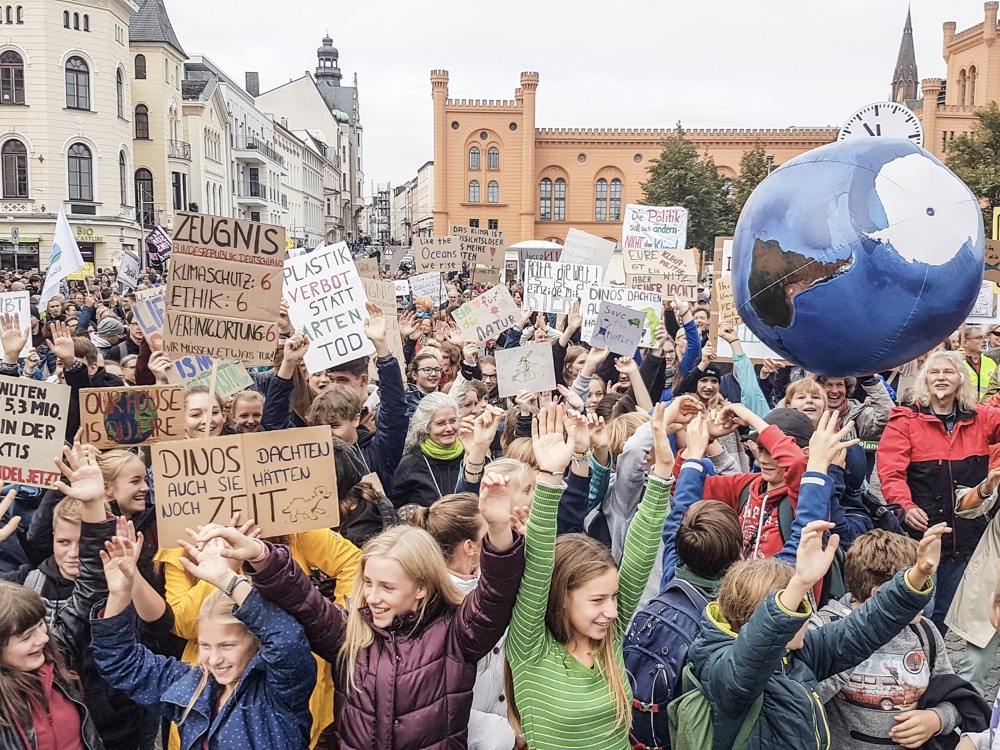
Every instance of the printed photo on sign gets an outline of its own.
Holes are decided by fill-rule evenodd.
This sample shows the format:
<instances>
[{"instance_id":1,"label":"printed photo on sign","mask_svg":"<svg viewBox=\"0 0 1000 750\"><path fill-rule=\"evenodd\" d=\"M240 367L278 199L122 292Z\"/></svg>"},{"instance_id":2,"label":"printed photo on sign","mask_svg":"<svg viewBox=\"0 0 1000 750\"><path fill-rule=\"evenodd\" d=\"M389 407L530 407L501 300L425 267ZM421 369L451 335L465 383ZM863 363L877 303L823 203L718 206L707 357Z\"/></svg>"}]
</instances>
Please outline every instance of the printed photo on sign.
<instances>
[{"instance_id":1,"label":"printed photo on sign","mask_svg":"<svg viewBox=\"0 0 1000 750\"><path fill-rule=\"evenodd\" d=\"M516 396L519 391L524 390L535 393L556 389L556 379L551 342L528 344L509 349L499 349L495 352L498 380L498 394L500 398Z\"/></svg>"},{"instance_id":2,"label":"printed photo on sign","mask_svg":"<svg viewBox=\"0 0 1000 750\"><path fill-rule=\"evenodd\" d=\"M482 343L498 336L504 331L516 326L519 320L520 312L505 286L497 285L469 302L465 303L452 313L452 317L462 330L466 340Z\"/></svg>"},{"instance_id":3,"label":"printed photo on sign","mask_svg":"<svg viewBox=\"0 0 1000 750\"><path fill-rule=\"evenodd\" d=\"M309 339L311 345L305 356L305 363L309 373L316 373L354 359L372 354L375 349L364 333L364 321L367 316L364 286L347 245L343 242L316 250L309 254L286 259L284 266L285 294L288 304L288 313L293 326Z\"/></svg>"},{"instance_id":4,"label":"printed photo on sign","mask_svg":"<svg viewBox=\"0 0 1000 750\"><path fill-rule=\"evenodd\" d=\"M48 383L21 378L0 378L0 441L5 447L0 453L0 484L21 484L49 488L60 476L53 461L61 459L68 417L71 389L68 385Z\"/></svg>"},{"instance_id":5,"label":"printed photo on sign","mask_svg":"<svg viewBox=\"0 0 1000 750\"><path fill-rule=\"evenodd\" d=\"M225 524L237 510L243 518L255 518L265 537L338 526L339 511L332 436L329 427L323 426L161 443L151 446L152 465L157 493L157 525L160 549L177 547L176 540L186 538L184 529L213 522Z\"/></svg>"},{"instance_id":6,"label":"printed photo on sign","mask_svg":"<svg viewBox=\"0 0 1000 750\"><path fill-rule=\"evenodd\" d=\"M184 387L179 386L142 386L115 388L81 389L80 394L80 443L93 445L100 449L149 445L159 442L184 439Z\"/></svg>"},{"instance_id":7,"label":"printed photo on sign","mask_svg":"<svg viewBox=\"0 0 1000 750\"><path fill-rule=\"evenodd\" d=\"M537 312L549 312L559 314L568 314L577 300L585 301L587 297L587 290L592 287L600 287L603 276L602 268L595 265L568 264L535 260L527 260L526 265L526 277L522 305L522 309Z\"/></svg>"},{"instance_id":8,"label":"printed photo on sign","mask_svg":"<svg viewBox=\"0 0 1000 750\"><path fill-rule=\"evenodd\" d=\"M611 302L602 302L597 317L597 325L590 339L591 346L606 348L612 352L624 356L632 357L639 344L642 334L644 319L641 313Z\"/></svg>"}]
</instances>

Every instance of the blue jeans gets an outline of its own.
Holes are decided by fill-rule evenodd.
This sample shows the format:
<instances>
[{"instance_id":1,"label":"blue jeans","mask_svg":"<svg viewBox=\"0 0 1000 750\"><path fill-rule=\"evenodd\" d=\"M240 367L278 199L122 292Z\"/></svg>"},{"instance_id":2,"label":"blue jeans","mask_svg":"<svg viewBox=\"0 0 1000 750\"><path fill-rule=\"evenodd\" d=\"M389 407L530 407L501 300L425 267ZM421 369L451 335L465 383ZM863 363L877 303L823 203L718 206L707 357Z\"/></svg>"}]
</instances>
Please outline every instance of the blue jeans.
<instances>
[{"instance_id":1,"label":"blue jeans","mask_svg":"<svg viewBox=\"0 0 1000 750\"><path fill-rule=\"evenodd\" d=\"M935 590L930 604L925 608L924 613L937 627L942 636L947 633L948 629L944 622L947 613L959 584L964 574L968 561L942 561L935 577Z\"/></svg>"}]
</instances>

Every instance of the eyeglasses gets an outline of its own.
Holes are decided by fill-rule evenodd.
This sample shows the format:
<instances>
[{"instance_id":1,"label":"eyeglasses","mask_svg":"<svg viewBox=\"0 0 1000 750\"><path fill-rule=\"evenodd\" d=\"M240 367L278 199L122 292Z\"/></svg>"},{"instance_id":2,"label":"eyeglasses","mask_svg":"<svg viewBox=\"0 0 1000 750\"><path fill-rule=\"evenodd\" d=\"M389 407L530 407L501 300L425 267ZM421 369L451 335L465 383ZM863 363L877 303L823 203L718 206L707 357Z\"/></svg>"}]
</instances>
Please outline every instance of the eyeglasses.
<instances>
[{"instance_id":1,"label":"eyeglasses","mask_svg":"<svg viewBox=\"0 0 1000 750\"><path fill-rule=\"evenodd\" d=\"M487 375L488 374L483 374L481 379L484 381L490 381L490 380L494 381L498 379L498 378L497 374Z\"/></svg>"},{"instance_id":2,"label":"eyeglasses","mask_svg":"<svg viewBox=\"0 0 1000 750\"><path fill-rule=\"evenodd\" d=\"M432 422L432 426L436 428L443 428L449 426L457 426L460 421L456 418L452 418L445 420L440 420L433 423Z\"/></svg>"},{"instance_id":3,"label":"eyeglasses","mask_svg":"<svg viewBox=\"0 0 1000 750\"><path fill-rule=\"evenodd\" d=\"M418 368L416 372L427 374L435 374L439 375L443 372L442 368L438 367L426 367L424 368Z\"/></svg>"}]
</instances>

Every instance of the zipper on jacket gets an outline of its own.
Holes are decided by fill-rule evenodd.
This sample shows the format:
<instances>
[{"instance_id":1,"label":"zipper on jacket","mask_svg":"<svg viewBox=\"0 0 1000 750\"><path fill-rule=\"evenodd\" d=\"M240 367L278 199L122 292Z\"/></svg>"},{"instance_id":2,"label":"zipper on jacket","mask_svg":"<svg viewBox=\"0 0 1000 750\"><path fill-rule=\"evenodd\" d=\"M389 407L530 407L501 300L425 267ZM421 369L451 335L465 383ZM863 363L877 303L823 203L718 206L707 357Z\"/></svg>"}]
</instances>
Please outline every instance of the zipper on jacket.
<instances>
[{"instance_id":1,"label":"zipper on jacket","mask_svg":"<svg viewBox=\"0 0 1000 750\"><path fill-rule=\"evenodd\" d=\"M819 726L817 720L814 701L813 700L813 694L809 691L798 681L791 677L788 678L801 689L805 696L810 707L810 711L812 715L814 735L815 747L819 750L828 750L828 744L824 745L821 741Z\"/></svg>"}]
</instances>

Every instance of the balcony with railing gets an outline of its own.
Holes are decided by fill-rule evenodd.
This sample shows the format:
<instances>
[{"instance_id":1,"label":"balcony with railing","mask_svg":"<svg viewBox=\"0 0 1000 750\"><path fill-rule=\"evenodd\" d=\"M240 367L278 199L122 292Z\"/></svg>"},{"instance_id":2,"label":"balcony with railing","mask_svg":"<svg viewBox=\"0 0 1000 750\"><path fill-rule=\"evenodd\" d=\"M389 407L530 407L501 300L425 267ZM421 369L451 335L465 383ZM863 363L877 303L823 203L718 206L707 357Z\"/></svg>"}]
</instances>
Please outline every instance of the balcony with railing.
<instances>
[{"instance_id":1,"label":"balcony with railing","mask_svg":"<svg viewBox=\"0 0 1000 750\"><path fill-rule=\"evenodd\" d=\"M258 206L268 206L268 201L267 186L263 182L251 180L243 180L236 183L237 203Z\"/></svg>"},{"instance_id":2,"label":"balcony with railing","mask_svg":"<svg viewBox=\"0 0 1000 750\"><path fill-rule=\"evenodd\" d=\"M188 161L192 160L190 143L182 141L168 140L168 158Z\"/></svg>"},{"instance_id":3,"label":"balcony with railing","mask_svg":"<svg viewBox=\"0 0 1000 750\"><path fill-rule=\"evenodd\" d=\"M275 149L256 136L237 136L234 149L236 158L248 162L264 163L268 160L281 167L285 167L285 160Z\"/></svg>"}]
</instances>

